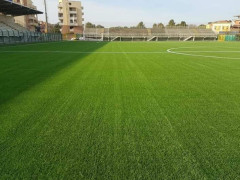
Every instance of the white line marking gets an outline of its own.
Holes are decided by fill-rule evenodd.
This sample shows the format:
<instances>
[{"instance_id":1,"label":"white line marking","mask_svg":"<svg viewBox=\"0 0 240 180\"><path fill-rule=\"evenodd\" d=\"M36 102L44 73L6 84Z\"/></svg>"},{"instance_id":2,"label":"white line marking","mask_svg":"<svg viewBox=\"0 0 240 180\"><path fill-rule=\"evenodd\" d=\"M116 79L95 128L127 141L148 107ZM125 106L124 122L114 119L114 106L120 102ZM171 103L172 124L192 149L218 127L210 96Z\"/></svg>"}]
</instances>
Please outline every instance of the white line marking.
<instances>
[{"instance_id":1,"label":"white line marking","mask_svg":"<svg viewBox=\"0 0 240 180\"><path fill-rule=\"evenodd\" d=\"M202 53L203 52L212 53L210 52L215 53L240 53L240 51L181 51L181 53L183 53L188 52L186 53L190 52L194 52L192 53L196 52L197 53L198 52Z\"/></svg>"},{"instance_id":2,"label":"white line marking","mask_svg":"<svg viewBox=\"0 0 240 180\"><path fill-rule=\"evenodd\" d=\"M177 52L172 50L175 50L185 48L192 48L190 47L183 47L181 48L171 48L167 50L167 52L173 54L182 55L196 57L212 58L221 59L231 59L233 60L240 59L240 58L223 57L217 56L209 56L205 55L207 56L204 55L190 54L182 52ZM200 52L198 51L193 51L196 52Z\"/></svg>"}]
</instances>

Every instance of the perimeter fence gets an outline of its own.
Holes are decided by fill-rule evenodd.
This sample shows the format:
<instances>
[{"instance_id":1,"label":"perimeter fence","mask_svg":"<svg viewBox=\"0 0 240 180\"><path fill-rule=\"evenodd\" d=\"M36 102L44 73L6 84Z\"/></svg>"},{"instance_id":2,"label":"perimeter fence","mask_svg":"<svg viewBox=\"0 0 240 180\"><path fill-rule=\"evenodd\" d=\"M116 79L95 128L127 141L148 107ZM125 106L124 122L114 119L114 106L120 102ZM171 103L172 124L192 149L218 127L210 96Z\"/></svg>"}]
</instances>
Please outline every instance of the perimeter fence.
<instances>
[{"instance_id":1,"label":"perimeter fence","mask_svg":"<svg viewBox=\"0 0 240 180\"><path fill-rule=\"evenodd\" d=\"M62 41L62 35L60 34L55 34L49 33L47 34L34 32L26 31L21 31L5 29L0 29L0 45L13 44L29 43L46 42Z\"/></svg>"}]
</instances>

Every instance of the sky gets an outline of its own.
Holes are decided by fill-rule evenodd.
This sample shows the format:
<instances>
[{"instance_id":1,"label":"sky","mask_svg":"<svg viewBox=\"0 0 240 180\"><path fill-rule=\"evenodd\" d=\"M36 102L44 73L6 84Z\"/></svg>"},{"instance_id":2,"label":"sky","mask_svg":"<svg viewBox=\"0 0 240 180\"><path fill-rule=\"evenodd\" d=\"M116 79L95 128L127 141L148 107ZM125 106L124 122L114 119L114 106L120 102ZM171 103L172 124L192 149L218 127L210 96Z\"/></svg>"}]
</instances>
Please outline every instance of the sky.
<instances>
[{"instance_id":1,"label":"sky","mask_svg":"<svg viewBox=\"0 0 240 180\"><path fill-rule=\"evenodd\" d=\"M86 0L81 0L82 4L84 7L84 16L85 22L91 22L95 24L100 24L106 27L115 26L130 26L137 25L139 21L143 21L147 27L151 27L153 23L161 23L167 24L170 19L174 19L178 23L181 21L185 21L189 24L206 24L209 22L220 20L230 20L235 18L233 16L240 14L240 0L227 0L229 1L221 0L153 0ZM57 7L58 3L58 0L47 0L48 8L48 15L50 23L58 23L58 11ZM44 11L43 0L33 0L33 3L37 6L38 10ZM44 20L44 16L39 14L39 19Z\"/></svg>"}]
</instances>

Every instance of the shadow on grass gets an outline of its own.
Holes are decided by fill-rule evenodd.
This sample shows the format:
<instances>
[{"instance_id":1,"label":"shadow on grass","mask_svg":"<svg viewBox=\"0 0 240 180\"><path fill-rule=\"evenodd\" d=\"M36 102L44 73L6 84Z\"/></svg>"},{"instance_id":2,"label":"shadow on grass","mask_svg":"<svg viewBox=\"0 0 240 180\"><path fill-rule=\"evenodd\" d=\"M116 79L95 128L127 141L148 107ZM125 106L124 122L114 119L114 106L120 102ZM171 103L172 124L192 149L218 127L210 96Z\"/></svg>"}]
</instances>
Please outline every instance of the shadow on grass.
<instances>
[{"instance_id":1,"label":"shadow on grass","mask_svg":"<svg viewBox=\"0 0 240 180\"><path fill-rule=\"evenodd\" d=\"M32 45L22 46L22 45L10 47L1 47L0 50L0 106L1 106L10 100L16 97L20 94L34 86L44 81L55 74L59 71L67 67L76 61L79 61L91 54L65 53L54 53L50 52L46 53L28 53L24 51L61 51L68 52L66 51L87 52L93 52L106 45L108 42L103 42L99 43L95 42L66 42L64 43L36 44ZM2 51L23 51L21 52L4 52Z\"/></svg>"}]
</instances>

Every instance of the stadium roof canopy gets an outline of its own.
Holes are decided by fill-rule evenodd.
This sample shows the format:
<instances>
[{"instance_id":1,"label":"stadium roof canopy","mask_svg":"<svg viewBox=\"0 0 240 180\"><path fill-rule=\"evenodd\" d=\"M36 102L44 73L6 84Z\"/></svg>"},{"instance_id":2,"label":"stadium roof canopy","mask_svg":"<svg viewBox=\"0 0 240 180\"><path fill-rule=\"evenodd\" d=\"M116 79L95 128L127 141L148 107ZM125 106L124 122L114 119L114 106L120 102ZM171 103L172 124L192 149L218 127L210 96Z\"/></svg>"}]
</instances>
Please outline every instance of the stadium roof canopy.
<instances>
[{"instance_id":1,"label":"stadium roof canopy","mask_svg":"<svg viewBox=\"0 0 240 180\"><path fill-rule=\"evenodd\" d=\"M0 0L0 13L2 13L6 15L18 16L25 15L38 14L42 14L44 13L37 10L21 5L8 0Z\"/></svg>"}]
</instances>

